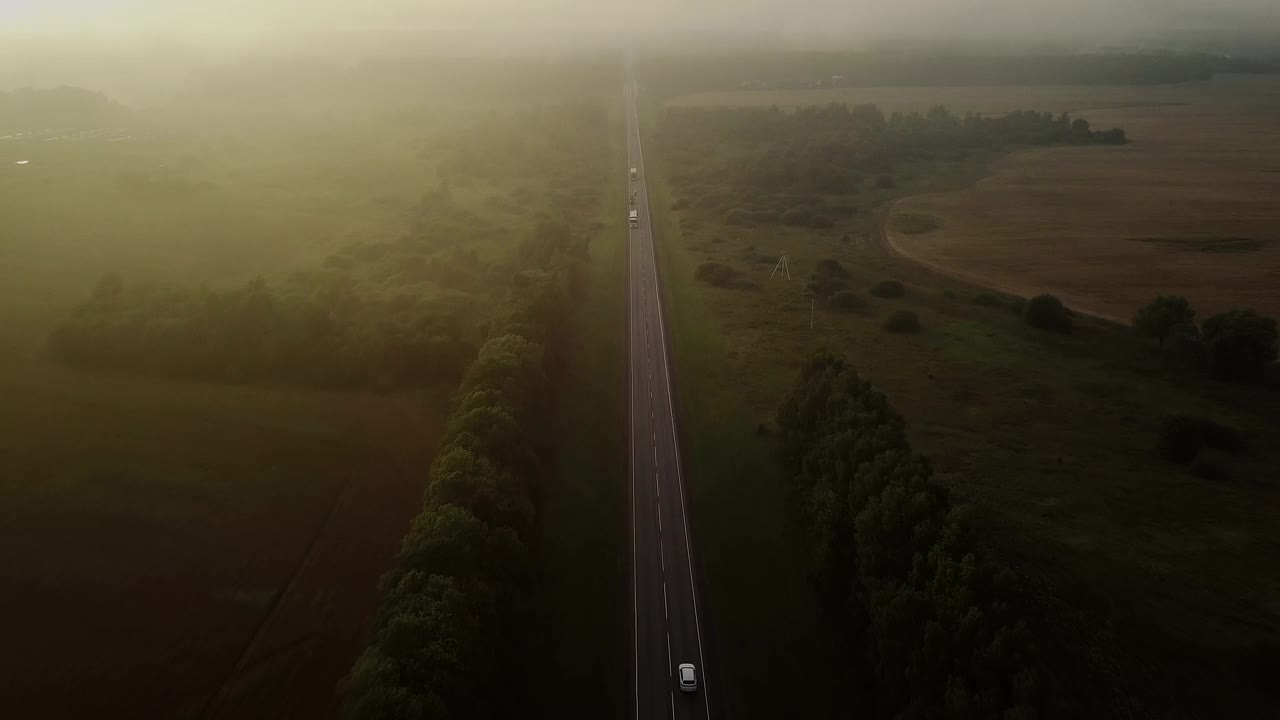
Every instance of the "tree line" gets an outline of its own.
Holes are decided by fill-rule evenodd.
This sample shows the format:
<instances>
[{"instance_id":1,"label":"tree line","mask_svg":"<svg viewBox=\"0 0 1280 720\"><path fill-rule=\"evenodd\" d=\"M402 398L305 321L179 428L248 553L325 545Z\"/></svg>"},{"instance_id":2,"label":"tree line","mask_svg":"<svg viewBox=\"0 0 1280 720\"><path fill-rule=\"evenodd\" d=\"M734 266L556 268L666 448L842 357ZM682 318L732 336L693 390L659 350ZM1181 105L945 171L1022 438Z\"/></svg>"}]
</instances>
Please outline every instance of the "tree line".
<instances>
[{"instance_id":1,"label":"tree line","mask_svg":"<svg viewBox=\"0 0 1280 720\"><path fill-rule=\"evenodd\" d=\"M739 51L699 54L668 54L647 58L639 65L643 84L671 94L738 88L759 90L825 87L947 86L968 85L1135 85L1172 83L1210 79L1215 72L1276 72L1276 61L1202 54L1126 54L1122 53L1055 55L1048 54L998 55L980 50L968 52L940 52L926 47L912 53L873 51Z\"/></svg>"},{"instance_id":2,"label":"tree line","mask_svg":"<svg viewBox=\"0 0 1280 720\"><path fill-rule=\"evenodd\" d=\"M988 552L969 508L953 503L945 487L933 478L929 461L910 450L904 422L885 397L841 357L822 350L807 362L777 411L781 450L811 538L812 576L838 623L857 663L871 678L877 717L890 718L1078 717L1087 714L1068 690L1070 652L1064 647L1049 647L1046 633L1017 576Z\"/></svg>"},{"instance_id":3,"label":"tree line","mask_svg":"<svg viewBox=\"0 0 1280 720\"><path fill-rule=\"evenodd\" d=\"M767 192L794 191L836 195L856 193L864 184L864 178L893 172L900 163L915 160L954 159L972 151L999 151L1009 147L1063 144L1123 144L1128 141L1123 129L1093 130L1086 119L1020 109L997 117L970 113L958 115L939 104L924 114L895 112L887 116L873 104L849 106L835 103L820 107L803 107L790 112L777 108L669 109L663 127L663 141L674 147L695 147L712 136L762 147L762 152L733 162L722 174L736 187Z\"/></svg>"},{"instance_id":4,"label":"tree line","mask_svg":"<svg viewBox=\"0 0 1280 720\"><path fill-rule=\"evenodd\" d=\"M533 490L548 450L547 418L568 344L563 318L571 312L587 258L586 242L561 223L542 222L518 251L526 268L514 280L504 308L459 387L444 437L430 472L423 507L405 538L394 566L382 579L383 602L375 617L369 643L345 684L344 715L355 720L510 717L509 681L513 671L504 652L523 616L532 563L527 541L535 520Z\"/></svg>"},{"instance_id":5,"label":"tree line","mask_svg":"<svg viewBox=\"0 0 1280 720\"><path fill-rule=\"evenodd\" d=\"M146 284L128 285L116 274L106 275L88 298L51 335L48 346L55 357L80 366L189 379L241 382L275 381L333 388L382 388L455 382L476 352L477 330L463 324L459 310L435 299L407 294L385 294L361 289L348 278L330 276L321 288L292 283L276 288L260 278L236 288L224 290Z\"/></svg>"}]
</instances>

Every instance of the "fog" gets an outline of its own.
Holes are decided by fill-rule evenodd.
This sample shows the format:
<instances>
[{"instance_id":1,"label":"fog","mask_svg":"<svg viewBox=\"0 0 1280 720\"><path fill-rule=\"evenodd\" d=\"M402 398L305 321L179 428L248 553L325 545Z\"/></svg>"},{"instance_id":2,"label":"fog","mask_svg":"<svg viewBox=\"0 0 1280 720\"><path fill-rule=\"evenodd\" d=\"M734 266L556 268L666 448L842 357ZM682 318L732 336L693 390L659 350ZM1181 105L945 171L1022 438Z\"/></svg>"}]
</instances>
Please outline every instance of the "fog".
<instances>
[{"instance_id":1,"label":"fog","mask_svg":"<svg viewBox=\"0 0 1280 720\"><path fill-rule=\"evenodd\" d=\"M192 74L233 65L245 68L269 62L275 72L291 62L315 72L320 65L351 64L375 57L551 54L628 47L666 51L749 48L864 49L899 52L937 51L1070 53L1103 50L1186 50L1224 54L1280 54L1280 4L1272 0L1078 0L1070 4L1045 0L900 0L890 3L865 0L405 0L57 0L0 0L0 89L68 84L95 88L127 103L163 102L189 84Z\"/></svg>"},{"instance_id":2,"label":"fog","mask_svg":"<svg viewBox=\"0 0 1280 720\"><path fill-rule=\"evenodd\" d=\"M947 37L974 41L1068 44L1187 42L1192 38L1264 37L1280 29L1280 5L1273 0L1079 0L1067 4L1050 0L900 0L891 3L863 0L380 0L0 0L0 28L18 32L177 35L191 42L301 44L332 41L339 37L370 48L405 45L442 48L565 47L619 43L627 39L651 41L695 36L789 43L865 43L892 37Z\"/></svg>"}]
</instances>

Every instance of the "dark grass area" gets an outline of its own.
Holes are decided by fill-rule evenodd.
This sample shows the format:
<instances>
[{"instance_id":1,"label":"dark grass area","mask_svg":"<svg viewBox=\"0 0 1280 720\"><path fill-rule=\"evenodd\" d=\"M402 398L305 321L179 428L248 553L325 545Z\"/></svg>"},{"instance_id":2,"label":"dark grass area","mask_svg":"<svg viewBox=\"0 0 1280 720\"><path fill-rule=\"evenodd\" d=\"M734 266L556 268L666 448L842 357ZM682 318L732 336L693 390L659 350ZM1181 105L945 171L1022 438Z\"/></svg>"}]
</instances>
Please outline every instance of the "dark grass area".
<instances>
[{"instance_id":1,"label":"dark grass area","mask_svg":"<svg viewBox=\"0 0 1280 720\"><path fill-rule=\"evenodd\" d=\"M938 276L887 253L873 240L884 204L895 197L965 186L982 176L993 154L898 167L894 187L864 189L853 198L858 210L828 229L727 226L722 210L702 206L696 198L727 190L708 186L699 172L744 149L711 147L705 156L679 152L680 169L669 168L658 141L646 146L656 209L687 199L686 209L669 214L658 232L691 472L697 541L709 554L706 564L735 706L754 711L773 694L759 691L768 664L807 663L804 626L822 623L803 603L803 541L790 539L781 478L768 439L757 434L757 423L768 422L801 362L820 346L837 350L886 393L907 419L914 447L927 454L958 498L974 505L996 548L1026 576L1055 622L1074 627L1098 674L1108 678L1117 716L1264 716L1280 709L1259 671L1280 637L1280 585L1270 568L1280 548L1273 522L1280 512L1277 482L1280 400L1276 392L1166 374L1154 346L1117 327L1077 316L1072 336L1028 328L1005 299ZM1207 458L1200 470L1163 463L1154 452L1160 425L1170 412L1208 416L1254 437L1255 454ZM870 298L864 311L849 314L816 302L812 331L804 278L827 258L849 270L848 291L863 294L887 277L905 284L903 298ZM703 262L728 262L760 286L758 293L729 292L694 281L694 269ZM916 313L922 332L905 335L886 333L880 327L896 310ZM768 634L788 622L800 628L786 650L768 649ZM793 280L768 279L780 253L788 253ZM755 638L735 637L758 622Z\"/></svg>"},{"instance_id":2,"label":"dark grass area","mask_svg":"<svg viewBox=\"0 0 1280 720\"><path fill-rule=\"evenodd\" d=\"M613 116L618 142L612 145L610 185L599 215L604 228L590 244L590 280L586 295L573 318L577 345L570 360L555 418L557 445L555 463L538 492L539 516L536 538L539 576L532 599L533 615L523 655L529 716L542 718L565 717L566 708L589 709L591 718L627 718L630 669L630 601L628 589L630 555L627 542L626 371L626 225L617 220L625 215L625 161L620 111Z\"/></svg>"}]
</instances>

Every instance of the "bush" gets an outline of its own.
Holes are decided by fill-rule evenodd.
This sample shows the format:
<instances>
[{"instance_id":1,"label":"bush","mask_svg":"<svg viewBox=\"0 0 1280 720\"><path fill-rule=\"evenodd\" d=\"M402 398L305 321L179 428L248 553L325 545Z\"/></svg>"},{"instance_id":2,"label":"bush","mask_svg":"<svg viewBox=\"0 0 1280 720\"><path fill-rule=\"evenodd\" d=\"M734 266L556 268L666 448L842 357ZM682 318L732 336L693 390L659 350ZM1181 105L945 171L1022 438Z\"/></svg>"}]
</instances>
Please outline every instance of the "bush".
<instances>
[{"instance_id":1,"label":"bush","mask_svg":"<svg viewBox=\"0 0 1280 720\"><path fill-rule=\"evenodd\" d=\"M1157 445L1157 452L1162 458L1178 464L1186 464L1194 459L1203 446L1226 452L1239 452L1245 449L1246 445L1244 438L1236 429L1222 425L1206 417L1175 414L1165 418L1160 429Z\"/></svg>"},{"instance_id":2,"label":"bush","mask_svg":"<svg viewBox=\"0 0 1280 720\"><path fill-rule=\"evenodd\" d=\"M1043 294L1033 298L1027 302L1022 314L1024 320L1028 325L1041 329L1064 334L1070 334L1072 330L1072 322L1065 307L1057 297L1047 294Z\"/></svg>"},{"instance_id":3,"label":"bush","mask_svg":"<svg viewBox=\"0 0 1280 720\"><path fill-rule=\"evenodd\" d=\"M1228 311L1209 318L1203 324L1202 344L1205 363L1210 374L1219 379L1242 382L1258 379L1277 358L1277 325L1274 319L1258 315L1255 311L1249 309Z\"/></svg>"},{"instance_id":4,"label":"bush","mask_svg":"<svg viewBox=\"0 0 1280 720\"><path fill-rule=\"evenodd\" d=\"M823 215L815 215L810 222L810 227L817 229L825 229L832 228L834 224L830 218Z\"/></svg>"},{"instance_id":5,"label":"bush","mask_svg":"<svg viewBox=\"0 0 1280 720\"><path fill-rule=\"evenodd\" d=\"M831 308L844 312L853 312L863 310L867 308L867 303L863 298L855 293L845 290L834 292L829 298L828 303Z\"/></svg>"},{"instance_id":6,"label":"bush","mask_svg":"<svg viewBox=\"0 0 1280 720\"><path fill-rule=\"evenodd\" d=\"M885 322L883 327L886 331L896 333L914 333L919 332L921 328L918 317L913 311L899 310L893 313Z\"/></svg>"},{"instance_id":7,"label":"bush","mask_svg":"<svg viewBox=\"0 0 1280 720\"><path fill-rule=\"evenodd\" d=\"M758 289L758 284L735 269L727 265L716 262L704 262L698 266L695 272L695 278L714 286L728 289L751 290Z\"/></svg>"},{"instance_id":8,"label":"bush","mask_svg":"<svg viewBox=\"0 0 1280 720\"><path fill-rule=\"evenodd\" d=\"M975 296L971 301L972 304L987 307L996 307L1003 306L1004 302L998 297L989 293L982 293Z\"/></svg>"},{"instance_id":9,"label":"bush","mask_svg":"<svg viewBox=\"0 0 1280 720\"><path fill-rule=\"evenodd\" d=\"M681 198L672 203L671 209L677 211L686 209L689 205L687 198Z\"/></svg>"},{"instance_id":10,"label":"bush","mask_svg":"<svg viewBox=\"0 0 1280 720\"><path fill-rule=\"evenodd\" d=\"M899 298L905 296L905 287L900 281L894 280L886 280L876 283L871 289L871 294L878 297L887 298Z\"/></svg>"},{"instance_id":11,"label":"bush","mask_svg":"<svg viewBox=\"0 0 1280 720\"><path fill-rule=\"evenodd\" d=\"M1184 296L1157 296L1151 303L1139 309L1132 322L1133 327L1141 334L1157 339L1162 348L1167 337L1177 328L1192 324L1195 313Z\"/></svg>"},{"instance_id":12,"label":"bush","mask_svg":"<svg viewBox=\"0 0 1280 720\"><path fill-rule=\"evenodd\" d=\"M896 186L895 179L890 175L882 175L877 176L876 183L877 187L882 188L892 188Z\"/></svg>"},{"instance_id":13,"label":"bush","mask_svg":"<svg viewBox=\"0 0 1280 720\"><path fill-rule=\"evenodd\" d=\"M816 297L823 299L829 298L836 293L848 289L847 280L850 276L847 270L836 260L827 258L819 260L806 285L806 289Z\"/></svg>"}]
</instances>

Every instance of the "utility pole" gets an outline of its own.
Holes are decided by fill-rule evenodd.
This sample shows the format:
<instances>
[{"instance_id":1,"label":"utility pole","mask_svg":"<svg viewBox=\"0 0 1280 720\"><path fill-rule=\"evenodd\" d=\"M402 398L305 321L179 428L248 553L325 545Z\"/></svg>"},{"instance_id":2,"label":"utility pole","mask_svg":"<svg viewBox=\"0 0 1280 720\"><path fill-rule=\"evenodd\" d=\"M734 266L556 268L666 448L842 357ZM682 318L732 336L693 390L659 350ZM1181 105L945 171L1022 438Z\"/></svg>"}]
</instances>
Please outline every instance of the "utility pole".
<instances>
[{"instance_id":1,"label":"utility pole","mask_svg":"<svg viewBox=\"0 0 1280 720\"><path fill-rule=\"evenodd\" d=\"M770 276L771 280L781 270L785 279L790 280L791 278L789 271L789 267L786 253L783 253Z\"/></svg>"}]
</instances>

